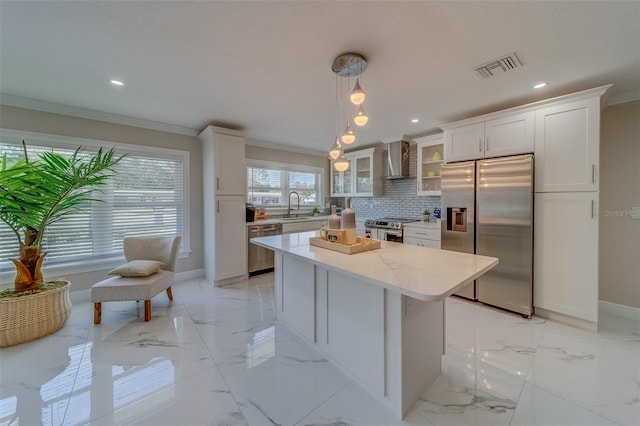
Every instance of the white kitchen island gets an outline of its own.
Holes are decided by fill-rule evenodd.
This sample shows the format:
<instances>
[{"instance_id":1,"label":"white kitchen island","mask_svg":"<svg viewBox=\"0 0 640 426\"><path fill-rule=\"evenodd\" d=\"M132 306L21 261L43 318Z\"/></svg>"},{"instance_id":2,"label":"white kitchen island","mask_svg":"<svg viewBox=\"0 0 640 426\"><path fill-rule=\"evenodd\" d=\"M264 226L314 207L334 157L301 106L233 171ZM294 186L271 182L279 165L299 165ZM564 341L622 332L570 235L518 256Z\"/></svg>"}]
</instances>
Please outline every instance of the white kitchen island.
<instances>
[{"instance_id":1,"label":"white kitchen island","mask_svg":"<svg viewBox=\"0 0 640 426\"><path fill-rule=\"evenodd\" d=\"M441 359L444 352L444 299L498 264L498 259L494 258L383 241L381 249L349 255L309 245L308 238L318 236L317 232L301 233L253 238L252 242L275 251L275 292L277 321L285 324L312 344L330 360L361 385L401 419L425 390L440 375Z\"/></svg>"}]
</instances>

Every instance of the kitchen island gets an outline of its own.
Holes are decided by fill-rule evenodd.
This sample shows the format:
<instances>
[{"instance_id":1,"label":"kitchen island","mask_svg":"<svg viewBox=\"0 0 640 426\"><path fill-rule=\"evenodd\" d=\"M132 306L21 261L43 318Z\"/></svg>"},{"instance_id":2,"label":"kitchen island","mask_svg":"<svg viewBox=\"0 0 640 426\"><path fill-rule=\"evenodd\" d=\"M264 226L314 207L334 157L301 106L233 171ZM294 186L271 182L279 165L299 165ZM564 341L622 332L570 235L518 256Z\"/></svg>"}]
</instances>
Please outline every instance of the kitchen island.
<instances>
[{"instance_id":1,"label":"kitchen island","mask_svg":"<svg viewBox=\"0 0 640 426\"><path fill-rule=\"evenodd\" d=\"M275 278L276 318L312 344L331 361L362 386L400 418L405 414L440 373L440 363L444 350L444 299L492 268L499 262L494 258L383 241L380 249L349 255L309 245L308 238L318 236L318 231L254 238L252 242L275 251Z\"/></svg>"}]
</instances>

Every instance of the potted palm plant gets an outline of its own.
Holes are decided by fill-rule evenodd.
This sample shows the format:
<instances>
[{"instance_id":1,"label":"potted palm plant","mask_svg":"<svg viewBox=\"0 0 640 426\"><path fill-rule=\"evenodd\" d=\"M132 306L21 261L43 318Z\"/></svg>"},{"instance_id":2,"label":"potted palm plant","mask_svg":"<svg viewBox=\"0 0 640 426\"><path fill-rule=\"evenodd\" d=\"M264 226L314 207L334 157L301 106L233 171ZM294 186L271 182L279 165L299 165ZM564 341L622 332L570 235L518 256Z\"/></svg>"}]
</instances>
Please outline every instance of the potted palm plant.
<instances>
[{"instance_id":1,"label":"potted palm plant","mask_svg":"<svg viewBox=\"0 0 640 426\"><path fill-rule=\"evenodd\" d=\"M23 312L30 309L27 301L32 301L31 295L42 297L45 284L41 268L46 255L41 249L48 226L61 220L79 208L81 204L90 201L98 201L92 195L93 190L105 184L110 177L115 174L114 167L123 157L115 158L114 149L106 150L100 149L94 154L82 155L79 148L68 157L54 152L44 152L32 161L28 158L26 145L23 140L24 159L7 166L6 154L0 166L0 218L15 234L19 244L19 257L11 260L17 268L13 291L3 291L0 300L3 304L0 314L0 347L32 340L53 332L62 327L68 316L52 331L33 337L34 333L27 331L26 340L22 340L25 334L24 328L34 328L29 324L16 324L19 318L30 318ZM39 301L41 305L61 305L69 311L68 292L68 283L61 285L67 302ZM51 329L46 325L39 324L35 334L41 334L43 329ZM12 328L23 328L17 339ZM59 311L42 315L60 317ZM47 311L50 306L38 307ZM58 291L60 286L52 285ZM34 316L43 316L34 312Z\"/></svg>"}]
</instances>

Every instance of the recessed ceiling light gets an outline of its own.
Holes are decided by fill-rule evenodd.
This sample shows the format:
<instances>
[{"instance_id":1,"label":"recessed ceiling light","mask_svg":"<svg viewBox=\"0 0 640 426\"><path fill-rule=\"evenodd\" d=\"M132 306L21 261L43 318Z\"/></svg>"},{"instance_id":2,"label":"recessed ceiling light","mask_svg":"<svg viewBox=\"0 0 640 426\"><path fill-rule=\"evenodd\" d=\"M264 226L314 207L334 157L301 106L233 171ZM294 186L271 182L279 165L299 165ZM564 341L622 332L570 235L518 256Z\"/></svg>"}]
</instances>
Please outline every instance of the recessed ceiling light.
<instances>
[{"instance_id":1,"label":"recessed ceiling light","mask_svg":"<svg viewBox=\"0 0 640 426\"><path fill-rule=\"evenodd\" d=\"M534 89L537 89L545 87L548 84L545 82L541 82L533 86Z\"/></svg>"},{"instance_id":2,"label":"recessed ceiling light","mask_svg":"<svg viewBox=\"0 0 640 426\"><path fill-rule=\"evenodd\" d=\"M415 118L411 120L411 123L418 123L419 121L419 119Z\"/></svg>"},{"instance_id":3,"label":"recessed ceiling light","mask_svg":"<svg viewBox=\"0 0 640 426\"><path fill-rule=\"evenodd\" d=\"M124 84L123 82L118 80L113 79L109 81L111 82L110 83L115 86L124 86Z\"/></svg>"}]
</instances>

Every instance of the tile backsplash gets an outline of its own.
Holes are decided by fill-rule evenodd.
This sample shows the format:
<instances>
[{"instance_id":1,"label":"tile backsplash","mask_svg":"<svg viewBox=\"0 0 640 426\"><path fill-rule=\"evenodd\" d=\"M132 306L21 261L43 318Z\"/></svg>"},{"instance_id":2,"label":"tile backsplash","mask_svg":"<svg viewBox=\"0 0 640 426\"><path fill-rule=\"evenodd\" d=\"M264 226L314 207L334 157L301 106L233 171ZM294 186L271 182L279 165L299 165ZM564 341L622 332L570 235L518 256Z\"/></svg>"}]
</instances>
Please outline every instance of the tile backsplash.
<instances>
[{"instance_id":1,"label":"tile backsplash","mask_svg":"<svg viewBox=\"0 0 640 426\"><path fill-rule=\"evenodd\" d=\"M402 179L382 180L382 197L352 197L351 206L355 211L357 220L384 218L384 217L421 219L423 211L428 207L432 212L435 207L441 207L441 198L437 196L417 196L416 170L416 146L412 144L410 152L410 177ZM328 197L325 202L330 204L334 204L344 208L345 197ZM388 174L386 169L383 174Z\"/></svg>"}]
</instances>

